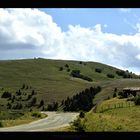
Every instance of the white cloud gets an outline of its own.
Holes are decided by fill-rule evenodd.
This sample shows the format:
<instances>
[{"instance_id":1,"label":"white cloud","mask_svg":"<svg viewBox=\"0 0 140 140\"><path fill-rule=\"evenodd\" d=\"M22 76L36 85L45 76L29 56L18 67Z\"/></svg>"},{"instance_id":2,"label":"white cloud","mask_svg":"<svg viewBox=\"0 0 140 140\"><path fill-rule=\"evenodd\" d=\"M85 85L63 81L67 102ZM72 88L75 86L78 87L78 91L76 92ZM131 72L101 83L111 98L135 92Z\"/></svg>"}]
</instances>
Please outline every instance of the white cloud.
<instances>
[{"instance_id":1,"label":"white cloud","mask_svg":"<svg viewBox=\"0 0 140 140\"><path fill-rule=\"evenodd\" d=\"M37 57L43 57L55 59L68 59L77 60L96 61L115 66L120 67L124 69L134 69L139 70L140 64L140 34L139 32L134 35L118 35L111 33L106 33L102 32L102 28L101 24L97 24L97 25L91 28L85 28L78 25L75 26L71 25L68 26L68 30L64 32L61 29L53 20L51 16L37 9L0 9L0 59L22 58ZM139 25L136 26L139 28Z\"/></svg>"},{"instance_id":2,"label":"white cloud","mask_svg":"<svg viewBox=\"0 0 140 140\"><path fill-rule=\"evenodd\" d=\"M127 13L131 11L131 8L120 8L120 10L119 8L120 12L125 13Z\"/></svg>"}]
</instances>

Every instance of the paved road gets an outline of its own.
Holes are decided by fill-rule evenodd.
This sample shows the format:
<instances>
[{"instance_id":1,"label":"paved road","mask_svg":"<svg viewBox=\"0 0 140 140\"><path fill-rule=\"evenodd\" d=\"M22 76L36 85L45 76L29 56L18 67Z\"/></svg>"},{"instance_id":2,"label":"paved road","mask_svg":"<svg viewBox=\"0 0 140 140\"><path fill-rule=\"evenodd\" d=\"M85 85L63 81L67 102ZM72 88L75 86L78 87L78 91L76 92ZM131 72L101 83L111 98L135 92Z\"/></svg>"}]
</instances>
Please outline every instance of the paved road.
<instances>
[{"instance_id":1,"label":"paved road","mask_svg":"<svg viewBox=\"0 0 140 140\"><path fill-rule=\"evenodd\" d=\"M79 113L65 113L49 112L42 112L45 113L49 116L48 117L37 121L32 122L28 124L19 125L17 126L4 128L0 128L0 131L47 131L53 129L59 128L61 127L68 126L69 124L69 122L73 121Z\"/></svg>"}]
</instances>

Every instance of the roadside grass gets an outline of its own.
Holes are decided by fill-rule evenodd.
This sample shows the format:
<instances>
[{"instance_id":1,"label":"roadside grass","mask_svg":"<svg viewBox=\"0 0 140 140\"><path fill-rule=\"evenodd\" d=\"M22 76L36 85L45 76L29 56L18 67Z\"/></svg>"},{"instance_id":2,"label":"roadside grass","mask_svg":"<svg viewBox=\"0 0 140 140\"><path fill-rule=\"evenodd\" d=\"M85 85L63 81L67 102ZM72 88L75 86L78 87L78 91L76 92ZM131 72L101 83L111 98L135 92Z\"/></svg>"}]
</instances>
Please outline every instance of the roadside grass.
<instances>
[{"instance_id":1,"label":"roadside grass","mask_svg":"<svg viewBox=\"0 0 140 140\"><path fill-rule=\"evenodd\" d=\"M45 118L46 116L47 118L47 115L43 113L35 112L26 112L22 114L25 114L17 118L11 119L6 119L0 120L1 124L1 127L9 127L23 124L27 124L34 121ZM17 112L16 115L18 114Z\"/></svg>"},{"instance_id":2,"label":"roadside grass","mask_svg":"<svg viewBox=\"0 0 140 140\"><path fill-rule=\"evenodd\" d=\"M128 107L135 106L134 102L130 101L127 101L127 99L119 99L118 97L114 97L116 98L113 98L109 100L107 100L98 105L96 109L96 112L99 113L106 111L111 109L122 108Z\"/></svg>"},{"instance_id":3,"label":"roadside grass","mask_svg":"<svg viewBox=\"0 0 140 140\"><path fill-rule=\"evenodd\" d=\"M97 113L90 111L87 113L86 113L85 117L80 119L81 127L83 124L84 128L84 131L87 132L101 132L105 131L122 132L131 132L139 131L140 133L140 106L135 106L133 103L133 106L128 106L127 107L127 103L125 99L119 99L116 98L112 99L105 101L100 105L98 106L108 106L108 104L111 105L121 103L125 104L126 106L121 107L119 108L115 108L109 109L102 111L102 114L98 109Z\"/></svg>"}]
</instances>

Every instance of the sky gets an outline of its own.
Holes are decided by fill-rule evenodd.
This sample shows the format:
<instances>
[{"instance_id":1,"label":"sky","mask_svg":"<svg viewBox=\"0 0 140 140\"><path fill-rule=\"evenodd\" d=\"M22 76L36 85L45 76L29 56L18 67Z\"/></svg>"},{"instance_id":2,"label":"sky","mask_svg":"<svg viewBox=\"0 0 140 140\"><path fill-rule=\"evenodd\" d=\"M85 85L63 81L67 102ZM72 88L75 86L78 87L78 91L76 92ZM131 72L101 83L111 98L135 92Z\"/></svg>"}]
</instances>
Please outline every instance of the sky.
<instances>
[{"instance_id":1,"label":"sky","mask_svg":"<svg viewBox=\"0 0 140 140\"><path fill-rule=\"evenodd\" d=\"M0 12L0 60L15 59L24 59L38 57L51 59L72 60L91 61L98 62L110 65L122 69L127 70L140 74L140 8L89 8L42 8L38 9L34 8L30 9L12 9L2 9L1 7Z\"/></svg>"}]
</instances>

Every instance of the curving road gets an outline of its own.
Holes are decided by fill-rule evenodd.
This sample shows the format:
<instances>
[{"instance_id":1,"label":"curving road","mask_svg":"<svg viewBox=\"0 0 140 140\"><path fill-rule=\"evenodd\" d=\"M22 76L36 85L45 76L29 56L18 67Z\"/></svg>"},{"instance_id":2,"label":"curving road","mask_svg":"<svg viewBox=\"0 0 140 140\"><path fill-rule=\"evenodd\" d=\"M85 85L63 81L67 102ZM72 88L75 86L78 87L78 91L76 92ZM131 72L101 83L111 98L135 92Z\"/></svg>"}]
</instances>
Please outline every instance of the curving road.
<instances>
[{"instance_id":1,"label":"curving road","mask_svg":"<svg viewBox=\"0 0 140 140\"><path fill-rule=\"evenodd\" d=\"M48 131L52 129L56 129L62 127L68 126L70 122L74 120L75 118L76 120L76 116L80 114L78 113L66 113L60 112L62 113L54 112L43 112L41 113L45 113L49 116L48 117L37 121L32 122L28 124L25 124L11 127L1 128L0 127L0 131L26 131L24 132L31 131Z\"/></svg>"}]
</instances>

